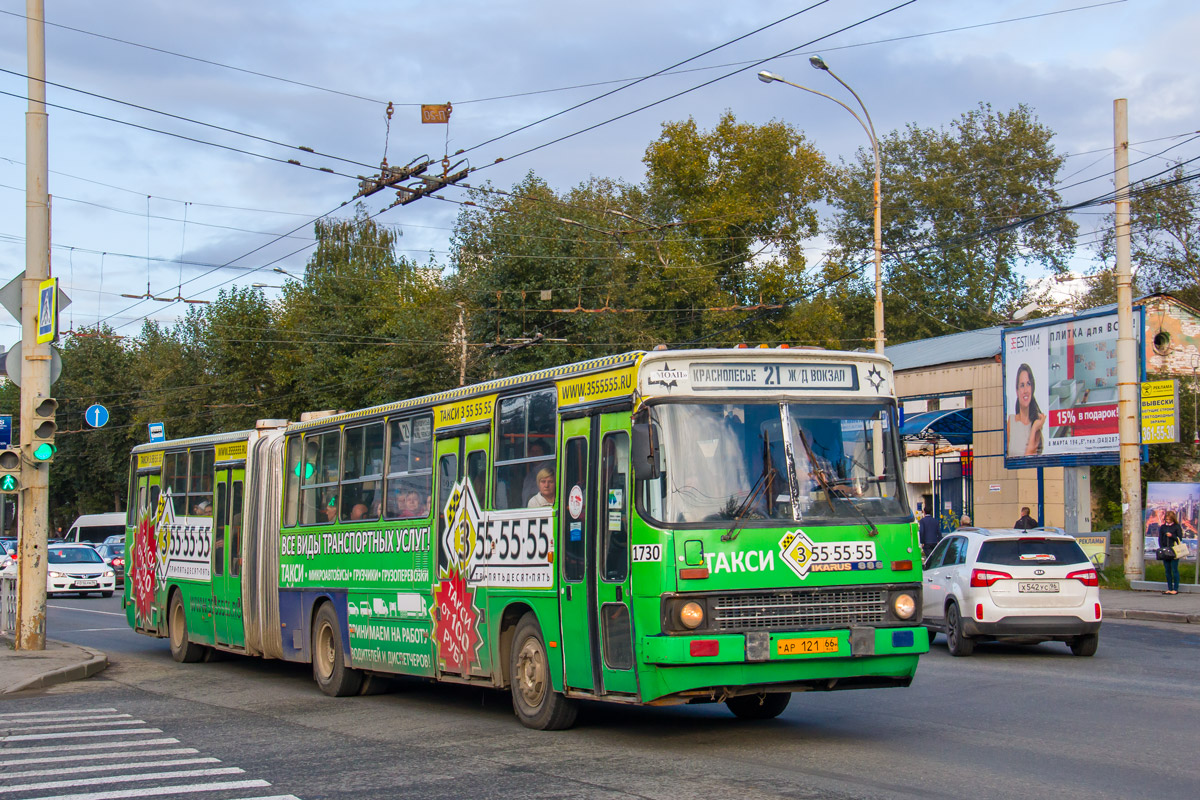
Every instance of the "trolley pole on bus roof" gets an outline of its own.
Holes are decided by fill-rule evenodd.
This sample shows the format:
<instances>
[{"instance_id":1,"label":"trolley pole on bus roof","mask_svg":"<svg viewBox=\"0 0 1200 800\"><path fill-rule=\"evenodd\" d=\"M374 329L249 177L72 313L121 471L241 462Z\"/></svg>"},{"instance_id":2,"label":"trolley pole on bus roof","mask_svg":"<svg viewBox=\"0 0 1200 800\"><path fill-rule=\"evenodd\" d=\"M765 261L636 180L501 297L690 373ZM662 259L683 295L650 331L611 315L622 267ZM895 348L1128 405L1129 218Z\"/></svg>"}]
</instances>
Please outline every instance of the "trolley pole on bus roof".
<instances>
[{"instance_id":1,"label":"trolley pole on bus roof","mask_svg":"<svg viewBox=\"0 0 1200 800\"><path fill-rule=\"evenodd\" d=\"M28 110L26 116L27 205L26 226L26 265L21 304L22 342L20 421L21 486L19 491L20 527L17 617L15 648L21 650L43 650L45 646L48 510L48 464L35 461L33 451L39 410L53 409L53 401L49 399L51 348L49 340L38 335L41 285L49 276L48 126L45 99L44 0L27 0Z\"/></svg>"},{"instance_id":2,"label":"trolley pole on bus roof","mask_svg":"<svg viewBox=\"0 0 1200 800\"><path fill-rule=\"evenodd\" d=\"M1142 496L1141 492L1139 400L1137 337L1133 327L1130 243L1130 208L1128 170L1128 120L1126 99L1116 99L1114 103L1115 231L1118 325L1117 358L1118 381L1118 420L1125 577L1128 581L1142 580L1144 576Z\"/></svg>"}]
</instances>

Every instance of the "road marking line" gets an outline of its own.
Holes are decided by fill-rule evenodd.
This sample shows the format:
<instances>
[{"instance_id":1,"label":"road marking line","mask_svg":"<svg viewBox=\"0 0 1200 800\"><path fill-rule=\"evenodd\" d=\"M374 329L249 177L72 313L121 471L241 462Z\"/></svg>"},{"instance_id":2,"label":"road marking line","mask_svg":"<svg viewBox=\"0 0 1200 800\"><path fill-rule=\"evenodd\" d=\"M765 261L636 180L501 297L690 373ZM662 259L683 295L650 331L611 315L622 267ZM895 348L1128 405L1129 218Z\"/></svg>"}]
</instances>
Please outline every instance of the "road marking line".
<instances>
[{"instance_id":1,"label":"road marking line","mask_svg":"<svg viewBox=\"0 0 1200 800\"><path fill-rule=\"evenodd\" d=\"M297 796L289 794L290 795L279 795L264 797L256 797L252 798L248 797L244 798L237 798L233 800L301 800Z\"/></svg>"},{"instance_id":2,"label":"road marking line","mask_svg":"<svg viewBox=\"0 0 1200 800\"><path fill-rule=\"evenodd\" d=\"M93 632L116 631L128 631L131 629L127 626L122 626L118 627L97 628L87 629L73 629L72 632Z\"/></svg>"},{"instance_id":3,"label":"road marking line","mask_svg":"<svg viewBox=\"0 0 1200 800\"><path fill-rule=\"evenodd\" d=\"M116 712L117 708L68 709L45 711L13 712L0 714L0 718L6 718L31 717L48 715L96 713L105 712Z\"/></svg>"},{"instance_id":4,"label":"road marking line","mask_svg":"<svg viewBox=\"0 0 1200 800\"><path fill-rule=\"evenodd\" d=\"M237 767L213 768L111 776L94 776L77 779L20 784L0 788L0 794L36 790L67 788L155 780L226 775L244 774L244 770Z\"/></svg>"},{"instance_id":5,"label":"road marking line","mask_svg":"<svg viewBox=\"0 0 1200 800\"><path fill-rule=\"evenodd\" d=\"M87 760L138 758L149 756L169 756L198 754L198 750L194 748L174 748L145 751L93 753L85 753L71 754L67 759L57 756L47 756L17 759L0 760L0 767L37 764L58 763L66 760L71 762ZM61 748L32 748L39 750L50 750L57 751ZM12 751L5 750L1 752L7 753ZM111 765L117 767L122 765Z\"/></svg>"},{"instance_id":6,"label":"road marking line","mask_svg":"<svg viewBox=\"0 0 1200 800\"><path fill-rule=\"evenodd\" d=\"M49 604L45 607L50 608L88 613L125 617L126 615L120 612L110 612L76 607L49 605Z\"/></svg>"},{"instance_id":7,"label":"road marking line","mask_svg":"<svg viewBox=\"0 0 1200 800\"><path fill-rule=\"evenodd\" d=\"M79 737L106 736L124 735L142 733L162 733L162 729L154 728L135 728L126 730L96 731L89 731L62 733L32 734L12 735L0 737L0 742Z\"/></svg>"},{"instance_id":8,"label":"road marking line","mask_svg":"<svg viewBox=\"0 0 1200 800\"><path fill-rule=\"evenodd\" d=\"M23 731L50 730L59 730L73 728L104 727L109 726L140 725L148 724L143 720L106 720L108 721L86 722L69 722L57 724L45 725L29 725L27 723L25 728L18 729Z\"/></svg>"},{"instance_id":9,"label":"road marking line","mask_svg":"<svg viewBox=\"0 0 1200 800\"><path fill-rule=\"evenodd\" d=\"M267 787L270 783L263 780L247 780L243 781L231 781L160 787L149 787L141 789L60 795L40 797L31 800L121 800L125 798L146 797L174 794L181 794Z\"/></svg>"},{"instance_id":10,"label":"road marking line","mask_svg":"<svg viewBox=\"0 0 1200 800\"><path fill-rule=\"evenodd\" d=\"M119 719L129 719L132 715L124 713L117 714L102 714L82 716L64 717L52 717L36 719L25 719L8 721L3 724L6 726L29 726L52 722L59 723L75 721L85 721Z\"/></svg>"},{"instance_id":11,"label":"road marking line","mask_svg":"<svg viewBox=\"0 0 1200 800\"><path fill-rule=\"evenodd\" d=\"M156 768L207 763L221 763L216 757L197 757L192 758L151 761L133 762L122 764L100 764L72 767L57 767L49 769L27 770L16 772L0 773L0 780L8 780L19 778L50 776L59 776L71 774L81 774L121 769L148 768Z\"/></svg>"},{"instance_id":12,"label":"road marking line","mask_svg":"<svg viewBox=\"0 0 1200 800\"><path fill-rule=\"evenodd\" d=\"M159 739L136 740L125 742L106 742L68 745L60 744L49 746L35 746L4 748L2 752L6 755L21 753L42 753L53 752L58 753L66 751L91 750L107 748L140 747L167 744L179 744L179 740L175 738L161 738ZM113 753L114 757L122 754Z\"/></svg>"}]
</instances>

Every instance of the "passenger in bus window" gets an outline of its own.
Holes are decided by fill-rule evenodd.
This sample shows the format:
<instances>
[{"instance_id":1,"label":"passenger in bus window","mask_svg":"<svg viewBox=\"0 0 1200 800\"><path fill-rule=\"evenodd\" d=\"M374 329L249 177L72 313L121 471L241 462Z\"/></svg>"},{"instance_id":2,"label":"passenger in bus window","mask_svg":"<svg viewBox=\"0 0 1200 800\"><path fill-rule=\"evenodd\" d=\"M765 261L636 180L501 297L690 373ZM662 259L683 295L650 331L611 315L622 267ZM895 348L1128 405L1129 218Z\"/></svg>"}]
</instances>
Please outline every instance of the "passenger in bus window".
<instances>
[{"instance_id":1,"label":"passenger in bus window","mask_svg":"<svg viewBox=\"0 0 1200 800\"><path fill-rule=\"evenodd\" d=\"M333 523L337 521L337 505L336 496L330 496L328 502L323 505L321 510L326 523Z\"/></svg>"},{"instance_id":2,"label":"passenger in bus window","mask_svg":"<svg viewBox=\"0 0 1200 800\"><path fill-rule=\"evenodd\" d=\"M523 482L521 496L527 505L539 493L537 476L540 470L547 465L543 463L535 462L530 464ZM528 458L545 458L547 450L543 442L535 440L528 444Z\"/></svg>"},{"instance_id":3,"label":"passenger in bus window","mask_svg":"<svg viewBox=\"0 0 1200 800\"><path fill-rule=\"evenodd\" d=\"M350 519L353 520L365 520L368 516L369 510L367 504L361 502L356 504L351 508Z\"/></svg>"},{"instance_id":4,"label":"passenger in bus window","mask_svg":"<svg viewBox=\"0 0 1200 800\"><path fill-rule=\"evenodd\" d=\"M543 466L537 473L537 480L538 494L528 501L528 508L539 508L552 506L555 498L555 480L552 468Z\"/></svg>"},{"instance_id":5,"label":"passenger in bus window","mask_svg":"<svg viewBox=\"0 0 1200 800\"><path fill-rule=\"evenodd\" d=\"M405 487L402 491L399 499L400 513L401 518L412 519L427 515L427 512L422 514L422 507L424 504L420 495L417 490L411 487Z\"/></svg>"}]
</instances>

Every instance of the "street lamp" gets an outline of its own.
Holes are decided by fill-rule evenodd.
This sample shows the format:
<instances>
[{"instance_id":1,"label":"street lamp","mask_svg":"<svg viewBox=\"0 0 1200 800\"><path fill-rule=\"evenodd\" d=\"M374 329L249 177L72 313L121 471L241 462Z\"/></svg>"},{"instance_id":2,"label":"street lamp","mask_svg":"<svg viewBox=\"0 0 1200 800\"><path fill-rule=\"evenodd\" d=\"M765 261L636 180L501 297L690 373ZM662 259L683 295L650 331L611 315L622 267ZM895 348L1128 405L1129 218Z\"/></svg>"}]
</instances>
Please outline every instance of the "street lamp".
<instances>
[{"instance_id":1,"label":"street lamp","mask_svg":"<svg viewBox=\"0 0 1200 800\"><path fill-rule=\"evenodd\" d=\"M758 73L758 78L765 83L779 82L829 99L848 111L860 124L869 137L874 158L875 174L873 189L874 217L875 297L874 314L875 336L875 351L881 355L885 350L882 285L881 195L881 164L878 143L871 119L865 105L856 92L830 69L818 54L809 58L812 67L827 72L854 96L862 111L862 116L843 102L825 93L791 82L780 76L765 70Z\"/></svg>"}]
</instances>

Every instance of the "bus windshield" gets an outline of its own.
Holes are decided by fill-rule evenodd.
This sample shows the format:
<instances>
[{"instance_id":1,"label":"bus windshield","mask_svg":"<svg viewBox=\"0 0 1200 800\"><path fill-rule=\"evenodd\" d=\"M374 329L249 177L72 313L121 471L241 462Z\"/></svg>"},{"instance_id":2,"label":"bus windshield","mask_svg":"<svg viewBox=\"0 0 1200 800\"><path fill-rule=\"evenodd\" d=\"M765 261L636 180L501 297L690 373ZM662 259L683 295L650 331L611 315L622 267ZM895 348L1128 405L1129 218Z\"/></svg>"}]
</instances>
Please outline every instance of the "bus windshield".
<instances>
[{"instance_id":1,"label":"bus windshield","mask_svg":"<svg viewBox=\"0 0 1200 800\"><path fill-rule=\"evenodd\" d=\"M645 512L653 519L668 525L739 521L739 525L771 524L772 520L835 523L863 522L863 517L890 518L907 515L907 507L898 480L893 404L886 402L844 403L668 403L654 407L650 417L659 430L661 477L640 482L638 490Z\"/></svg>"}]
</instances>

